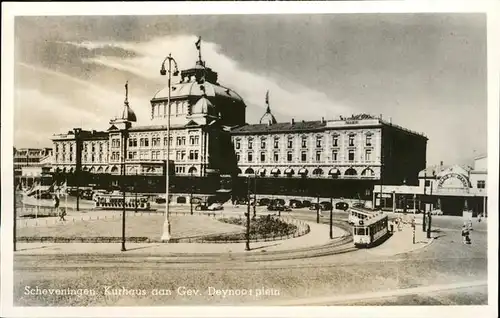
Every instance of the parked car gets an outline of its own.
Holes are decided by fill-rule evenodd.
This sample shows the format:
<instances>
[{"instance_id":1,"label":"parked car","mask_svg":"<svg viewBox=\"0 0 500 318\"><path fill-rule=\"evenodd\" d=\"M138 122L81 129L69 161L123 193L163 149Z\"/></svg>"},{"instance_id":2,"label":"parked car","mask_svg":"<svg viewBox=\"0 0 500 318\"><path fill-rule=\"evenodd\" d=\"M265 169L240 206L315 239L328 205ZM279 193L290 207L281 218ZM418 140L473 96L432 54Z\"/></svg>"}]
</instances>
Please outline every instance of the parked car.
<instances>
[{"instance_id":1,"label":"parked car","mask_svg":"<svg viewBox=\"0 0 500 318\"><path fill-rule=\"evenodd\" d=\"M311 201L307 200L303 200L305 201L302 201L302 206L305 207L310 207L311 205Z\"/></svg>"},{"instance_id":2,"label":"parked car","mask_svg":"<svg viewBox=\"0 0 500 318\"><path fill-rule=\"evenodd\" d=\"M200 211L205 211L209 210L209 209L208 205L204 204L205 203L201 203L195 206L195 210Z\"/></svg>"},{"instance_id":3,"label":"parked car","mask_svg":"<svg viewBox=\"0 0 500 318\"><path fill-rule=\"evenodd\" d=\"M358 203L353 203L352 207L357 208L364 208L365 206L365 204L361 202L356 202Z\"/></svg>"},{"instance_id":4,"label":"parked car","mask_svg":"<svg viewBox=\"0 0 500 318\"><path fill-rule=\"evenodd\" d=\"M290 211L292 210L288 207L284 205L277 203L273 203L275 204L271 204L266 208L270 211Z\"/></svg>"},{"instance_id":5,"label":"parked car","mask_svg":"<svg viewBox=\"0 0 500 318\"><path fill-rule=\"evenodd\" d=\"M309 209L310 210L318 210L316 209L321 208L320 204L319 206L318 203L311 203Z\"/></svg>"},{"instance_id":6,"label":"parked car","mask_svg":"<svg viewBox=\"0 0 500 318\"><path fill-rule=\"evenodd\" d=\"M431 216L432 215L440 216L444 214L443 213L441 210L432 210L431 212Z\"/></svg>"},{"instance_id":7,"label":"parked car","mask_svg":"<svg viewBox=\"0 0 500 318\"><path fill-rule=\"evenodd\" d=\"M303 206L302 201L294 199L291 199L289 203L290 207L293 208L302 208Z\"/></svg>"},{"instance_id":8,"label":"parked car","mask_svg":"<svg viewBox=\"0 0 500 318\"><path fill-rule=\"evenodd\" d=\"M281 199L276 199L272 200L272 203L279 204L284 206L285 204L285 200Z\"/></svg>"},{"instance_id":9,"label":"parked car","mask_svg":"<svg viewBox=\"0 0 500 318\"><path fill-rule=\"evenodd\" d=\"M201 198L197 197L193 197L191 200L191 203L194 204L200 204L203 200Z\"/></svg>"},{"instance_id":10,"label":"parked car","mask_svg":"<svg viewBox=\"0 0 500 318\"><path fill-rule=\"evenodd\" d=\"M246 199L238 198L234 201L235 206L236 205L245 205L247 204L247 200Z\"/></svg>"},{"instance_id":11,"label":"parked car","mask_svg":"<svg viewBox=\"0 0 500 318\"><path fill-rule=\"evenodd\" d=\"M162 197L158 197L155 199L155 203L160 204L164 204L166 203L166 199Z\"/></svg>"},{"instance_id":12,"label":"parked car","mask_svg":"<svg viewBox=\"0 0 500 318\"><path fill-rule=\"evenodd\" d=\"M223 210L223 205L220 203L214 203L209 206L208 205L208 210L211 211Z\"/></svg>"},{"instance_id":13,"label":"parked car","mask_svg":"<svg viewBox=\"0 0 500 318\"><path fill-rule=\"evenodd\" d=\"M331 203L327 201L322 201L324 202L320 202L321 211L322 210L330 210L332 209L332 205Z\"/></svg>"},{"instance_id":14,"label":"parked car","mask_svg":"<svg viewBox=\"0 0 500 318\"><path fill-rule=\"evenodd\" d=\"M266 198L262 198L258 200L258 205L261 206L268 206L270 203L270 199Z\"/></svg>"},{"instance_id":15,"label":"parked car","mask_svg":"<svg viewBox=\"0 0 500 318\"><path fill-rule=\"evenodd\" d=\"M272 211L282 211L284 210L282 205L272 203L268 205L267 210Z\"/></svg>"},{"instance_id":16,"label":"parked car","mask_svg":"<svg viewBox=\"0 0 500 318\"><path fill-rule=\"evenodd\" d=\"M92 200L93 196L93 192L94 191L86 189L88 190L83 190L80 194L80 198L87 200Z\"/></svg>"},{"instance_id":17,"label":"parked car","mask_svg":"<svg viewBox=\"0 0 500 318\"><path fill-rule=\"evenodd\" d=\"M337 202L335 205L335 209L340 210L347 211L349 207L349 206L350 205L345 202Z\"/></svg>"}]
</instances>

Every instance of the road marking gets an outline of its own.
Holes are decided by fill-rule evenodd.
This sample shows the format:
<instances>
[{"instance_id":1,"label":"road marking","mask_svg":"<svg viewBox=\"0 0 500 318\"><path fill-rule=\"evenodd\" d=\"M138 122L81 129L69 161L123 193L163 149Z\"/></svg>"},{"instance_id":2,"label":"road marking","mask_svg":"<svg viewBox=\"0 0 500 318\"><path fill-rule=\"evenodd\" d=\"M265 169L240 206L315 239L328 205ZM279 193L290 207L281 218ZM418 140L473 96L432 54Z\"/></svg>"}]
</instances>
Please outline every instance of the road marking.
<instances>
[{"instance_id":1,"label":"road marking","mask_svg":"<svg viewBox=\"0 0 500 318\"><path fill-rule=\"evenodd\" d=\"M353 301L370 300L390 297L429 293L442 291L475 287L487 286L487 280L483 280L479 281L474 281L450 284L433 285L420 287L376 292L366 293L362 293L347 295L320 297L301 299L295 299L273 302L263 302L262 305L296 306L311 305L319 305L339 303L345 303Z\"/></svg>"}]
</instances>

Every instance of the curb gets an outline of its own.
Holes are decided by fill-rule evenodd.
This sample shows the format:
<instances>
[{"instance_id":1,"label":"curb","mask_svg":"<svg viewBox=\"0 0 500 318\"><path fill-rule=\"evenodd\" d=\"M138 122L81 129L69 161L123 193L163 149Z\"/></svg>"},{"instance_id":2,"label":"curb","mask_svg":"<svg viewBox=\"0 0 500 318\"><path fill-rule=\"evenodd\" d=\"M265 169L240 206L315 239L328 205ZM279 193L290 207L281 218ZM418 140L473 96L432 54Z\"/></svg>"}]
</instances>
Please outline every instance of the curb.
<instances>
[{"instance_id":1,"label":"curb","mask_svg":"<svg viewBox=\"0 0 500 318\"><path fill-rule=\"evenodd\" d=\"M399 252L391 255L394 256L399 255L407 253L411 253L422 249L427 247L434 242L435 238L431 238L427 243L414 249L407 251Z\"/></svg>"}]
</instances>

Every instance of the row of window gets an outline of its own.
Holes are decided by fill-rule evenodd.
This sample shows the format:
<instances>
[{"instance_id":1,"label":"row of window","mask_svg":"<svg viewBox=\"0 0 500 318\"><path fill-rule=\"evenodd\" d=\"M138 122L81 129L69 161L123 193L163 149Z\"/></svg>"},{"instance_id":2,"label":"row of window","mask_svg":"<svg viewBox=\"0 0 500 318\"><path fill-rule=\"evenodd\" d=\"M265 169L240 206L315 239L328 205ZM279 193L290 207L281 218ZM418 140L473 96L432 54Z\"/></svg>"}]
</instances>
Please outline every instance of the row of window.
<instances>
[{"instance_id":1,"label":"row of window","mask_svg":"<svg viewBox=\"0 0 500 318\"><path fill-rule=\"evenodd\" d=\"M188 160L198 160L199 158L199 151L197 150L190 150ZM186 151L182 150L184 151L177 151L176 154L176 161L184 161L186 158Z\"/></svg>"},{"instance_id":2,"label":"row of window","mask_svg":"<svg viewBox=\"0 0 500 318\"><path fill-rule=\"evenodd\" d=\"M151 137L151 147L161 147L161 137ZM200 140L200 136L189 136L189 145L199 145ZM149 147L150 143L150 139L146 137L147 138L139 138L139 147ZM186 145L186 137L176 137L176 145L181 146ZM138 143L136 138L129 138L129 147L137 147ZM163 146L167 146L167 139L165 136L163 139ZM170 136L170 147L172 144L173 138Z\"/></svg>"},{"instance_id":3,"label":"row of window","mask_svg":"<svg viewBox=\"0 0 500 318\"><path fill-rule=\"evenodd\" d=\"M119 147L120 145L120 140L118 139L113 139L112 142L112 147ZM97 146L96 148L96 144L92 143L90 148L92 153L96 152ZM104 149L103 144L104 143L99 143L98 146L98 151L102 153ZM87 143L83 144L83 152L88 152L89 148ZM55 152L59 154L59 144L55 144ZM69 144L69 153L73 153L73 144ZM62 147L62 152L65 153L66 151L66 144L62 144L61 149Z\"/></svg>"},{"instance_id":4,"label":"row of window","mask_svg":"<svg viewBox=\"0 0 500 318\"><path fill-rule=\"evenodd\" d=\"M170 115L180 116L182 115L191 114L191 107L186 100L183 102L172 102L171 104L170 111ZM165 117L168 112L167 110L168 106L167 104L153 104L151 108L152 113L152 117Z\"/></svg>"},{"instance_id":5,"label":"row of window","mask_svg":"<svg viewBox=\"0 0 500 318\"><path fill-rule=\"evenodd\" d=\"M372 150L366 148L365 153L365 161L372 161ZM348 161L355 161L355 150L348 150ZM322 161L323 153L322 151L316 151L315 156L315 161L319 162ZM302 150L300 158L301 162L307 162L307 152ZM293 152L289 151L286 156L286 162L293 162ZM332 153L331 161L338 161L338 151L334 150ZM273 157L274 162L280 162L280 157L278 152L274 152ZM247 152L247 161L252 163L253 159L253 152ZM265 163L266 159L266 152L260 152L260 161ZM238 162L240 162L240 154L238 152L236 156Z\"/></svg>"},{"instance_id":6,"label":"row of window","mask_svg":"<svg viewBox=\"0 0 500 318\"><path fill-rule=\"evenodd\" d=\"M316 136L316 148L323 148L323 136ZM305 136L301 138L301 148L308 148L308 137ZM365 140L365 146L372 146L372 135L366 135ZM267 141L265 137L262 137L260 141L260 149L266 149L267 145ZM355 146L355 135L349 135L348 146ZM290 136L287 140L287 148L293 148L294 137ZM274 143L273 147L278 150L280 140L278 136L274 138ZM332 143L333 147L338 147L338 136L333 136ZM235 141L235 148L240 150L241 146L241 139L237 138ZM253 149L253 140L249 139L247 143L247 149Z\"/></svg>"}]
</instances>

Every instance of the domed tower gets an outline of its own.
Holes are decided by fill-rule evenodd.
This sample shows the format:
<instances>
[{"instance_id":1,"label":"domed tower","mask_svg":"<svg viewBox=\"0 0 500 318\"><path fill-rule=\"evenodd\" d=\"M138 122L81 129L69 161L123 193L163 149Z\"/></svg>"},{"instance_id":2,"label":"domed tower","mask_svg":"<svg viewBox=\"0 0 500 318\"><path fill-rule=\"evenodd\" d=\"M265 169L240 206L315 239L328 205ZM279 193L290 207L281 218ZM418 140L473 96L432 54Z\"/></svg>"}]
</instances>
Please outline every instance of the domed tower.
<instances>
[{"instance_id":1,"label":"domed tower","mask_svg":"<svg viewBox=\"0 0 500 318\"><path fill-rule=\"evenodd\" d=\"M137 118L135 113L131 108L128 101L128 80L125 85L125 97L123 109L121 117L113 118L115 119L110 120L110 124L114 126L118 129L127 129L131 127L132 123L137 121Z\"/></svg>"},{"instance_id":2,"label":"domed tower","mask_svg":"<svg viewBox=\"0 0 500 318\"><path fill-rule=\"evenodd\" d=\"M207 67L201 56L201 37L196 43L196 47L198 51L198 59L193 67L180 72L179 80L171 85L170 96L170 113L168 113L169 93L169 86L166 87L157 92L151 101L151 120L153 124L167 124L168 115L170 115L170 121L172 126L182 126L194 122L200 125L207 125L217 120L221 126L237 126L245 124L245 104L242 98L235 91L223 86L218 83L218 74L209 67Z\"/></svg>"},{"instance_id":3,"label":"domed tower","mask_svg":"<svg viewBox=\"0 0 500 318\"><path fill-rule=\"evenodd\" d=\"M269 91L267 91L266 96L266 104L267 106L265 114L262 116L259 123L261 124L265 124L272 125L277 123L277 122L274 116L271 112L269 102Z\"/></svg>"}]
</instances>

